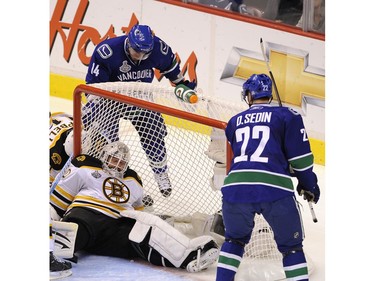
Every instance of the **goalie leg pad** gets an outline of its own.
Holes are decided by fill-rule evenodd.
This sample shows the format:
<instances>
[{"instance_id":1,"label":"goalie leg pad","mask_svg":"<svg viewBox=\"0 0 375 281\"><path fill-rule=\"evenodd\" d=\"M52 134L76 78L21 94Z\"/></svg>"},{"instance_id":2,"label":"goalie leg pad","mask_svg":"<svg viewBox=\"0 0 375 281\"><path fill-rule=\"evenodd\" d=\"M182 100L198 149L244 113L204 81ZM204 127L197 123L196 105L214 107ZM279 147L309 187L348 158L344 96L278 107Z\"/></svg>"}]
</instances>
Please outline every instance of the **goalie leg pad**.
<instances>
[{"instance_id":1,"label":"goalie leg pad","mask_svg":"<svg viewBox=\"0 0 375 281\"><path fill-rule=\"evenodd\" d=\"M195 236L204 235L208 235L214 238L217 243L222 244L224 241L224 228L222 216L221 211L220 211L212 215L203 214L198 212L194 213L191 217L191 224L193 228Z\"/></svg>"},{"instance_id":2,"label":"goalie leg pad","mask_svg":"<svg viewBox=\"0 0 375 281\"><path fill-rule=\"evenodd\" d=\"M219 163L215 163L215 165L213 169L214 170L214 174L210 181L210 185L213 190L216 191L221 190L222 185L223 186L226 175L226 165L224 164Z\"/></svg>"},{"instance_id":3,"label":"goalie leg pad","mask_svg":"<svg viewBox=\"0 0 375 281\"><path fill-rule=\"evenodd\" d=\"M214 239L210 236L202 236L192 239L189 238L180 232L169 224L158 217L149 213L133 211L124 211L125 216L129 215L137 221L129 235L129 240L130 240L136 243L141 243L144 239L151 228L150 238L148 242L150 247L154 249L170 262L175 267L179 268L189 255L189 254L202 247Z\"/></svg>"},{"instance_id":4,"label":"goalie leg pad","mask_svg":"<svg viewBox=\"0 0 375 281\"><path fill-rule=\"evenodd\" d=\"M53 251L56 256L62 258L68 259L73 258L74 254L74 250L76 237L78 229L78 224L70 222L52 221L52 229L54 241L54 247Z\"/></svg>"},{"instance_id":5,"label":"goalie leg pad","mask_svg":"<svg viewBox=\"0 0 375 281\"><path fill-rule=\"evenodd\" d=\"M195 234L195 236L205 235L209 235L210 234L210 230L214 216L198 212L195 212L191 217L191 223L193 227Z\"/></svg>"},{"instance_id":6,"label":"goalie leg pad","mask_svg":"<svg viewBox=\"0 0 375 281\"><path fill-rule=\"evenodd\" d=\"M222 163L226 163L226 137L224 132L225 131L214 128L211 134L211 141L207 151L204 152L209 158L215 161Z\"/></svg>"}]
</instances>

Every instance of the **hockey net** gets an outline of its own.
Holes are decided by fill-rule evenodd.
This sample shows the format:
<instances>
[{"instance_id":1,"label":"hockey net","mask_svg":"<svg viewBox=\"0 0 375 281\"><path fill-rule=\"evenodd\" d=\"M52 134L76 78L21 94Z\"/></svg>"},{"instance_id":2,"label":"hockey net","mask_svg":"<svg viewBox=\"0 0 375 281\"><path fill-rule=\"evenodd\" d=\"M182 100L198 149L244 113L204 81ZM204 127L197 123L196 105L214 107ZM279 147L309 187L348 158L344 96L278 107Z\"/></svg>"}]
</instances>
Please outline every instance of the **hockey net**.
<instances>
[{"instance_id":1,"label":"hockey net","mask_svg":"<svg viewBox=\"0 0 375 281\"><path fill-rule=\"evenodd\" d=\"M227 102L221 102L212 97L198 94L199 98L197 103L193 104L187 103L177 98L174 93L174 88L157 84L134 82L127 83L117 82L110 82L87 85L79 85L74 91L74 154L85 153L98 157L103 143L110 142L117 138L122 141L130 148L131 156L129 166L137 172L141 177L146 194L150 195L153 200L152 208L154 213L178 218L182 221L188 221L197 214L203 214L210 218L221 209L221 192L212 188L210 182L214 172L215 161L211 159L205 154L210 144L213 130L223 131L229 118L246 108L236 104L231 104ZM244 258L240 268L247 267L238 273L235 280L282 280L284 276L282 265L282 257L277 249L272 230L262 216L257 215L255 221L255 227L249 244L245 248ZM156 112L161 113L166 127L166 136L164 137L166 152L165 162L172 187L172 194L168 197L164 197L160 192L151 167L152 162L144 150L155 151L155 136L162 131L163 124ZM141 145L140 136L135 128L137 125L138 130L144 130L143 143L151 147L145 148ZM140 115L145 116L146 111L148 118L156 117L151 123L145 123L143 118L135 118Z\"/></svg>"}]
</instances>

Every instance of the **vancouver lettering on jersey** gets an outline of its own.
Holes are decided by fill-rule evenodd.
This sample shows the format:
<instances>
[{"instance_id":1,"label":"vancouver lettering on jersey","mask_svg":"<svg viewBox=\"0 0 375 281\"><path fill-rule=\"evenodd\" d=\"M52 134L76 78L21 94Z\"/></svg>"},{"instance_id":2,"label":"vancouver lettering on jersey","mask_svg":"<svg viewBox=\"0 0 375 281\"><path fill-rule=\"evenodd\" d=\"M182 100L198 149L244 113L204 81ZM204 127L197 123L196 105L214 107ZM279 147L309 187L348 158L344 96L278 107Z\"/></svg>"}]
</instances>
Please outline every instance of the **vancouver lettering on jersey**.
<instances>
[{"instance_id":1,"label":"vancouver lettering on jersey","mask_svg":"<svg viewBox=\"0 0 375 281\"><path fill-rule=\"evenodd\" d=\"M122 73L122 74L117 76L120 81L128 81L128 80L132 81L140 79L148 78L152 78L153 72L153 70L151 69L146 69L144 70L134 71L130 71L126 73Z\"/></svg>"},{"instance_id":2,"label":"vancouver lettering on jersey","mask_svg":"<svg viewBox=\"0 0 375 281\"><path fill-rule=\"evenodd\" d=\"M237 123L236 121L237 126L238 126L249 123L254 123L265 122L270 123L271 121L272 112L259 112L257 113L248 113L243 116L241 115L237 117Z\"/></svg>"}]
</instances>

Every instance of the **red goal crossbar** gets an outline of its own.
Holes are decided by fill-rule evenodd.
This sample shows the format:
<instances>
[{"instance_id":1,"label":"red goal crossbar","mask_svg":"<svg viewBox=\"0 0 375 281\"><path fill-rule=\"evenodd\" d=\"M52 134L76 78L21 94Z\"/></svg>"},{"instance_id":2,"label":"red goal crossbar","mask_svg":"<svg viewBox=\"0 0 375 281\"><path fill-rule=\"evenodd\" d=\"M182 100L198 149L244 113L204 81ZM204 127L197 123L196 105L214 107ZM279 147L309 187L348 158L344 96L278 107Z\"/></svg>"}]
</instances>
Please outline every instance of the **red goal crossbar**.
<instances>
[{"instance_id":1,"label":"red goal crossbar","mask_svg":"<svg viewBox=\"0 0 375 281\"><path fill-rule=\"evenodd\" d=\"M131 105L169 115L216 128L225 130L227 123L222 121L203 116L173 108L161 105L147 101L119 94L83 84L79 84L75 89L73 95L73 117L74 115L73 130L75 135L74 140L74 156L80 154L81 150L81 140L82 122L81 124L82 116L81 110L82 104L82 94L84 93L102 97L121 102ZM227 143L227 163L231 163L232 153L229 143Z\"/></svg>"}]
</instances>

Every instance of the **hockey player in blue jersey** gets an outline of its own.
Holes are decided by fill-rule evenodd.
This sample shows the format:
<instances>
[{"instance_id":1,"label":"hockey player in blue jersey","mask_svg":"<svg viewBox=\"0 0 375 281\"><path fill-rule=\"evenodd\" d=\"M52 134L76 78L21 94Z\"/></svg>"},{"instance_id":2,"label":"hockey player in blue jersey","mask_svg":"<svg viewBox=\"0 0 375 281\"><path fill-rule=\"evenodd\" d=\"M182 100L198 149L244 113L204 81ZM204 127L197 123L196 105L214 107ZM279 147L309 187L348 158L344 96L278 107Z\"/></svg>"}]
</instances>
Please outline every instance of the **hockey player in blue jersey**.
<instances>
[{"instance_id":1,"label":"hockey player in blue jersey","mask_svg":"<svg viewBox=\"0 0 375 281\"><path fill-rule=\"evenodd\" d=\"M287 280L308 280L308 270L303 248L304 233L299 210L295 195L292 179L291 170L298 181L297 192L307 200L317 203L320 196L320 190L317 183L317 178L313 170L313 156L308 138L301 115L290 108L271 105L272 97L272 81L266 74L253 74L243 85L242 97L249 106L248 109L234 116L229 120L225 133L233 152L233 156L230 169L221 190L223 195L222 210L225 229L225 241L222 246L218 263L216 281L233 281L244 252L244 247L250 240L254 224L254 214L262 214L273 230L278 250L283 254L283 266Z\"/></svg>"},{"instance_id":2,"label":"hockey player in blue jersey","mask_svg":"<svg viewBox=\"0 0 375 281\"><path fill-rule=\"evenodd\" d=\"M193 81L185 80L181 72L178 61L170 46L154 34L149 26L145 25L136 25L130 30L129 34L105 40L96 46L90 61L86 78L86 84L105 82L114 82L118 81L127 82L133 82L137 81L151 83L154 77L154 70L155 68L175 85L183 84L192 89L196 89L196 83ZM171 194L172 188L168 175L167 158L167 154L164 139L167 134L167 132L162 115L148 110L142 110L137 114L128 115L121 112L113 112L114 120L111 132L104 136L111 142L118 141L118 119L123 118L131 121L140 136L140 142L148 158L151 167L154 173L155 179L163 196L167 197ZM84 109L83 121L86 126L95 119L101 120L100 112L96 112L96 107L95 102L89 102ZM163 124L163 126L154 130L150 130L146 127L154 126L153 123ZM150 124L142 127L136 124L141 120ZM155 144L151 150L149 147L150 141ZM158 118L157 122L151 119Z\"/></svg>"}]
</instances>

